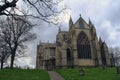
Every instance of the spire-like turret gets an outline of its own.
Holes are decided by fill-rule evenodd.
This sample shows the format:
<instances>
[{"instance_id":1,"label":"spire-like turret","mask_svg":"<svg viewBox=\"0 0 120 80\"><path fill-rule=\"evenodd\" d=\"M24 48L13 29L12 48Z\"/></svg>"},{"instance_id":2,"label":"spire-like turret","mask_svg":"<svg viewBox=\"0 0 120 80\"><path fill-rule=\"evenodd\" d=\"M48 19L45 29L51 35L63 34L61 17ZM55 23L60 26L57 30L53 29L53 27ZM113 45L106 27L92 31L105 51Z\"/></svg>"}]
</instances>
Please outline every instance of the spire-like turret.
<instances>
[{"instance_id":1,"label":"spire-like turret","mask_svg":"<svg viewBox=\"0 0 120 80\"><path fill-rule=\"evenodd\" d=\"M89 26L92 27L93 25L89 17Z\"/></svg>"},{"instance_id":2,"label":"spire-like turret","mask_svg":"<svg viewBox=\"0 0 120 80\"><path fill-rule=\"evenodd\" d=\"M71 27L73 24L73 22L71 17L70 15L69 23L69 27Z\"/></svg>"},{"instance_id":3,"label":"spire-like turret","mask_svg":"<svg viewBox=\"0 0 120 80\"><path fill-rule=\"evenodd\" d=\"M102 44L103 42L100 36L99 40L99 44Z\"/></svg>"},{"instance_id":4,"label":"spire-like turret","mask_svg":"<svg viewBox=\"0 0 120 80\"><path fill-rule=\"evenodd\" d=\"M59 32L61 32L61 29L59 25L58 33Z\"/></svg>"},{"instance_id":5,"label":"spire-like turret","mask_svg":"<svg viewBox=\"0 0 120 80\"><path fill-rule=\"evenodd\" d=\"M90 19L89 17L89 24L93 24L92 23Z\"/></svg>"},{"instance_id":6,"label":"spire-like turret","mask_svg":"<svg viewBox=\"0 0 120 80\"><path fill-rule=\"evenodd\" d=\"M81 19L81 15L80 13L80 17Z\"/></svg>"},{"instance_id":7,"label":"spire-like turret","mask_svg":"<svg viewBox=\"0 0 120 80\"><path fill-rule=\"evenodd\" d=\"M104 40L104 44L105 48L109 48L108 47L105 41Z\"/></svg>"},{"instance_id":8,"label":"spire-like turret","mask_svg":"<svg viewBox=\"0 0 120 80\"><path fill-rule=\"evenodd\" d=\"M106 47L106 42L105 41L103 42Z\"/></svg>"}]
</instances>

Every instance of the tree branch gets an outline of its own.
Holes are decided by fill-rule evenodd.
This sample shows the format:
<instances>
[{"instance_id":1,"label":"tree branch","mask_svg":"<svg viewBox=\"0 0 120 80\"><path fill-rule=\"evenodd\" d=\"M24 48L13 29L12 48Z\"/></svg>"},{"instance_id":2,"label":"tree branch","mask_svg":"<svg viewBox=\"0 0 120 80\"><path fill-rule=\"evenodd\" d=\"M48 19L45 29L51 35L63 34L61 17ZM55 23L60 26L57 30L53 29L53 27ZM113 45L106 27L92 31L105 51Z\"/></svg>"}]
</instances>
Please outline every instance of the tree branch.
<instances>
[{"instance_id":1,"label":"tree branch","mask_svg":"<svg viewBox=\"0 0 120 80\"><path fill-rule=\"evenodd\" d=\"M8 2L5 0L5 4L1 5L0 8L0 14L1 16L4 11L5 10L10 7L15 7L18 0L13 0L12 2Z\"/></svg>"}]
</instances>

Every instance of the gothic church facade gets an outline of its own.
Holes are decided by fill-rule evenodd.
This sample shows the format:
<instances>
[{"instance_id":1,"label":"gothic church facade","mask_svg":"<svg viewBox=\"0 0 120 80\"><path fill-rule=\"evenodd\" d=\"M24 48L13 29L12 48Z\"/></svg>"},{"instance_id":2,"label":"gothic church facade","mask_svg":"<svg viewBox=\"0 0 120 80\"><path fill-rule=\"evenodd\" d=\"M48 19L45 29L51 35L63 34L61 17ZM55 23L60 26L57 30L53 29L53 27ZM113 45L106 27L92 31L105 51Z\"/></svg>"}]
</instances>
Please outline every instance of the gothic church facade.
<instances>
[{"instance_id":1,"label":"gothic church facade","mask_svg":"<svg viewBox=\"0 0 120 80\"><path fill-rule=\"evenodd\" d=\"M69 31L61 31L60 27L57 35L56 38L56 43L40 43L37 47L36 67L38 69L43 68L43 69L60 68L65 68L86 66L88 67L105 66L110 66L110 60L109 55L108 48L105 42L104 42L100 39L98 39L96 32L96 30L94 26L90 20L89 20L88 24L80 15L80 17L74 24L73 22L71 17L70 16L69 25Z\"/></svg>"}]
</instances>

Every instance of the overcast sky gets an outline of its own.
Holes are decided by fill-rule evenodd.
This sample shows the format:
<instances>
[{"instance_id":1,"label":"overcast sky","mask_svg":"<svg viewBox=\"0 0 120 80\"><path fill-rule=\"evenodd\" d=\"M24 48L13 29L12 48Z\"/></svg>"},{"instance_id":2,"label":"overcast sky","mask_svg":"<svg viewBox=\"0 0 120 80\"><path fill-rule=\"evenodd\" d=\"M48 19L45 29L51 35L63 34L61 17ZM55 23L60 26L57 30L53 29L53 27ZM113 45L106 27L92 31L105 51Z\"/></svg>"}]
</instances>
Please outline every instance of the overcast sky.
<instances>
[{"instance_id":1,"label":"overcast sky","mask_svg":"<svg viewBox=\"0 0 120 80\"><path fill-rule=\"evenodd\" d=\"M76 21L80 16L80 14L87 23L88 23L89 18L90 18L96 29L98 37L101 37L103 41L105 41L109 47L111 47L120 46L120 0L65 0L59 5L62 6L66 5L68 9L66 14L61 16L62 17L61 20L62 22L61 29L66 31L67 29L68 31L68 23L70 15L72 17L74 24ZM19 59L19 65L23 64L26 65L30 65L34 67L36 63L36 53L37 45L39 44L40 40L43 42L55 42L56 38L56 35L58 31L58 27L51 25L48 24L44 24L37 27L32 31L36 33L37 33L37 39L29 43L29 47L27 53L28 53L30 57L29 57L23 61L22 60L24 59Z\"/></svg>"}]
</instances>

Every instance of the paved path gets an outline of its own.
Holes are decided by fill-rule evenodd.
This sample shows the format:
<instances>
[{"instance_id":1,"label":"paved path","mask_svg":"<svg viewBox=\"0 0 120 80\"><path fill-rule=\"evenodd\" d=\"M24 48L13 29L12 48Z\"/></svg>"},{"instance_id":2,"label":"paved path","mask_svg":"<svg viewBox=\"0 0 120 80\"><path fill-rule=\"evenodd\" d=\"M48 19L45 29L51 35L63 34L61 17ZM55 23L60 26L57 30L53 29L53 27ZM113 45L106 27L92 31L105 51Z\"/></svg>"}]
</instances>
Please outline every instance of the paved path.
<instances>
[{"instance_id":1,"label":"paved path","mask_svg":"<svg viewBox=\"0 0 120 80\"><path fill-rule=\"evenodd\" d=\"M50 76L50 80L65 80L60 76L62 75L60 75L56 72L52 71L48 71L48 72Z\"/></svg>"}]
</instances>

